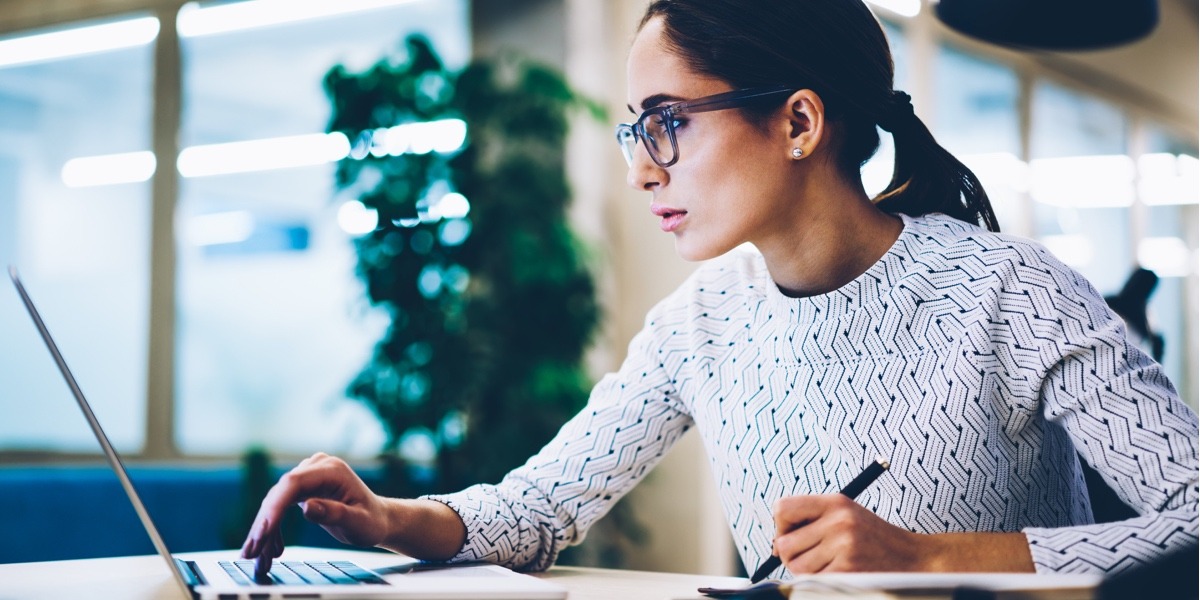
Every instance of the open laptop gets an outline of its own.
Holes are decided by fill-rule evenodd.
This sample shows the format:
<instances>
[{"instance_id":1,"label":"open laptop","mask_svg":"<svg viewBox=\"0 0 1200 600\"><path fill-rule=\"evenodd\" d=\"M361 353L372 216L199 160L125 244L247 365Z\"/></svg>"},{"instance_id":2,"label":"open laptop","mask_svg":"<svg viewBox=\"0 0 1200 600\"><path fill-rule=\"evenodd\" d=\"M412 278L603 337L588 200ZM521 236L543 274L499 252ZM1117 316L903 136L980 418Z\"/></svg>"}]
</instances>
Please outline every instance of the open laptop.
<instances>
[{"instance_id":1,"label":"open laptop","mask_svg":"<svg viewBox=\"0 0 1200 600\"><path fill-rule=\"evenodd\" d=\"M307 556L302 560L289 559L287 552L272 566L270 582L255 581L253 561L208 559L184 560L171 555L132 483L120 458L108 439L19 277L15 267L9 266L9 276L103 450L109 464L114 471L160 556L166 561L177 583L187 596L203 600L258 600L300 598L378 598L408 600L430 599L445 600L555 600L565 598L568 592L560 585L515 572L499 566L479 563L461 566L426 564L400 555L382 555L390 558L386 565L372 570L344 560L318 561Z\"/></svg>"}]
</instances>

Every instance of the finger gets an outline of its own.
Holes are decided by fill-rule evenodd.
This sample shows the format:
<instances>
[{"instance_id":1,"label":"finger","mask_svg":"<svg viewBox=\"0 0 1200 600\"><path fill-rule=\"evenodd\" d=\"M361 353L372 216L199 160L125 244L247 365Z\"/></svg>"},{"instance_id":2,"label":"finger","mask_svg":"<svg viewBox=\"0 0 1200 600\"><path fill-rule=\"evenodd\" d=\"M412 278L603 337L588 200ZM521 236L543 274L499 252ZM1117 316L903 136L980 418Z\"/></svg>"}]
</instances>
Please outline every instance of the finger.
<instances>
[{"instance_id":1,"label":"finger","mask_svg":"<svg viewBox=\"0 0 1200 600\"><path fill-rule=\"evenodd\" d=\"M302 513L305 519L311 522L322 525L329 524L336 524L341 520L344 513L344 507L341 503L328 501L315 498L312 498L300 503Z\"/></svg>"},{"instance_id":2,"label":"finger","mask_svg":"<svg viewBox=\"0 0 1200 600\"><path fill-rule=\"evenodd\" d=\"M820 573L829 569L837 555L827 544L819 544L806 551L794 556L791 560L784 562L788 571L794 575L799 575Z\"/></svg>"},{"instance_id":3,"label":"finger","mask_svg":"<svg viewBox=\"0 0 1200 600\"><path fill-rule=\"evenodd\" d=\"M273 560L268 554L260 554L255 560L255 579L260 581L267 579L267 575L270 571Z\"/></svg>"},{"instance_id":4,"label":"finger","mask_svg":"<svg viewBox=\"0 0 1200 600\"><path fill-rule=\"evenodd\" d=\"M298 467L308 466L325 460L331 456L322 452L316 452L309 457L301 461L298 465Z\"/></svg>"},{"instance_id":5,"label":"finger","mask_svg":"<svg viewBox=\"0 0 1200 600\"><path fill-rule=\"evenodd\" d=\"M257 536L260 540L277 532L286 511L290 506L319 494L327 487L328 478L324 476L325 470L319 465L311 464L306 466L298 466L284 475L280 479L268 492L261 505L252 531L258 530Z\"/></svg>"},{"instance_id":6,"label":"finger","mask_svg":"<svg viewBox=\"0 0 1200 600\"><path fill-rule=\"evenodd\" d=\"M810 551L816 547L822 539L818 529L820 523L810 523L795 529L775 539L773 545L775 553L785 565L804 553Z\"/></svg>"},{"instance_id":7,"label":"finger","mask_svg":"<svg viewBox=\"0 0 1200 600\"><path fill-rule=\"evenodd\" d=\"M802 574L815 573L827 568L836 557L836 552L830 538L831 529L828 520L817 520L800 527L777 539L775 543L783 563L792 574Z\"/></svg>"},{"instance_id":8,"label":"finger","mask_svg":"<svg viewBox=\"0 0 1200 600\"><path fill-rule=\"evenodd\" d=\"M780 537L805 524L816 520L824 514L830 506L833 495L799 495L782 498L774 503L773 510L773 517L776 528L776 537Z\"/></svg>"}]
</instances>

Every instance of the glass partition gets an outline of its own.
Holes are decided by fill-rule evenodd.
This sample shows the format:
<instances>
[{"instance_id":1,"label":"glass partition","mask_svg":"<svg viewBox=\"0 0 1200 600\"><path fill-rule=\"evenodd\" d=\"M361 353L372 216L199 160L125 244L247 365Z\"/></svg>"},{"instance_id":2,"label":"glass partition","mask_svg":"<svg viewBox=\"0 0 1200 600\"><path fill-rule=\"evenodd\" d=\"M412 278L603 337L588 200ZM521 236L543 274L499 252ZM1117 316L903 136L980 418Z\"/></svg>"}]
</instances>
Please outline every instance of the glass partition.
<instances>
[{"instance_id":1,"label":"glass partition","mask_svg":"<svg viewBox=\"0 0 1200 600\"><path fill-rule=\"evenodd\" d=\"M126 452L138 452L144 444L149 293L150 179L155 167L150 149L152 42L159 28L157 19L138 15L119 21L77 23L54 31L29 32L18 38L25 47L0 65L0 263L16 266L115 447ZM98 452L97 444L6 275L0 290L0 381L5 385L0 400L0 450ZM103 50L88 41L115 41L118 48ZM54 50L36 60L35 47Z\"/></svg>"},{"instance_id":2,"label":"glass partition","mask_svg":"<svg viewBox=\"0 0 1200 600\"><path fill-rule=\"evenodd\" d=\"M333 153L323 135L332 109L321 87L324 74L337 63L361 71L395 49L408 33L423 33L453 69L465 65L469 51L467 3L426 0L342 15L201 35L189 9L180 13L184 73L184 106L180 168L182 177L176 229L178 253L176 435L182 451L193 454L236 454L258 445L277 452L308 453L319 449L349 456L372 456L380 449L384 434L377 420L366 408L346 396L345 387L366 363L388 320L368 305L355 273L354 224L346 221L352 207L335 198Z\"/></svg>"},{"instance_id":3,"label":"glass partition","mask_svg":"<svg viewBox=\"0 0 1200 600\"><path fill-rule=\"evenodd\" d=\"M1047 81L1040 81L1033 89L1031 139L1030 190L1033 200L1034 235L1062 260L1082 273L1103 295L1118 291L1134 266L1130 207L1134 200L1134 165L1127 153L1127 125L1124 115L1113 105Z\"/></svg>"},{"instance_id":4,"label":"glass partition","mask_svg":"<svg viewBox=\"0 0 1200 600\"><path fill-rule=\"evenodd\" d=\"M1015 71L1010 67L942 45L938 49L934 70L934 81L936 93L936 120L930 126L937 140L976 174L990 198L1002 231L1028 235L1026 202L1024 194L1027 190L1027 175L1024 163L1021 159L1019 118L1017 109L1020 92L1019 80Z\"/></svg>"},{"instance_id":5,"label":"glass partition","mask_svg":"<svg viewBox=\"0 0 1200 600\"><path fill-rule=\"evenodd\" d=\"M1138 196L1145 209L1145 225L1137 250L1138 263L1159 275L1158 284L1150 300L1147 312L1151 328L1163 335L1163 355L1161 361L1168 375L1180 390L1181 395L1195 408L1197 401L1197 388L1194 324L1196 314L1197 224L1200 220L1200 175L1197 171L1197 149L1195 141L1188 142L1168 133L1164 128L1148 127L1144 154L1138 157Z\"/></svg>"}]
</instances>

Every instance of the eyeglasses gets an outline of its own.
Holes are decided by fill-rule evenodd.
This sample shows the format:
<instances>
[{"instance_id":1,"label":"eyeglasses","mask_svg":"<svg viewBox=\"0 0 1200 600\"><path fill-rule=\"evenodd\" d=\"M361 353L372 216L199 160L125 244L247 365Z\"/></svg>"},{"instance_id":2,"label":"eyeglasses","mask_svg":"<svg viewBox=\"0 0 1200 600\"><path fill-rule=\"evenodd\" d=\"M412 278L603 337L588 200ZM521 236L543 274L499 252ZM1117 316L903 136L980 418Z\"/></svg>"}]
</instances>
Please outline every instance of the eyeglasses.
<instances>
[{"instance_id":1,"label":"eyeglasses","mask_svg":"<svg viewBox=\"0 0 1200 600\"><path fill-rule=\"evenodd\" d=\"M744 106L753 100L794 91L792 87L773 86L741 89L686 101L653 107L643 112L634 123L616 125L616 139L627 162L631 167L638 140L642 141L652 159L660 167L669 167L677 162L679 155L676 137L677 117L684 114L714 111Z\"/></svg>"}]
</instances>

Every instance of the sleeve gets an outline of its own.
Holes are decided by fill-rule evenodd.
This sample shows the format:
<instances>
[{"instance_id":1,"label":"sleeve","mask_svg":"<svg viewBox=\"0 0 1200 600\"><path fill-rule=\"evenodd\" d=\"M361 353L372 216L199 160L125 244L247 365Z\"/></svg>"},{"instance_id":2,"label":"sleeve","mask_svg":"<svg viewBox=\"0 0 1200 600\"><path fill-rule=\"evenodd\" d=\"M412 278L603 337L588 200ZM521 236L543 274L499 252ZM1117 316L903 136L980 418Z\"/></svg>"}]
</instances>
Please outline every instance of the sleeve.
<instances>
[{"instance_id":1,"label":"sleeve","mask_svg":"<svg viewBox=\"0 0 1200 600\"><path fill-rule=\"evenodd\" d=\"M692 426L692 419L678 397L672 378L655 357L661 344L654 314L662 309L662 303L647 318L646 326L632 340L627 357L618 373L606 375L594 388L585 408L564 425L557 435L538 453L495 485L476 485L454 494L425 496L449 506L459 514L467 528L467 541L452 561L482 560L525 571L541 571L551 567L562 548L582 542L588 529L659 462L670 447Z\"/></svg>"},{"instance_id":2,"label":"sleeve","mask_svg":"<svg viewBox=\"0 0 1200 600\"><path fill-rule=\"evenodd\" d=\"M1197 543L1198 523L1197 445L1198 427L1196 414L1182 402L1161 367L1128 341L1123 321L1111 312L1091 285L1077 275L1060 288L1074 294L1055 297L1059 318L1050 342L1042 346L1050 362L1041 390L1044 418L1063 427L1079 453L1140 516L1119 522L1055 528L1025 528L1037 572L1118 572L1152 560L1177 549Z\"/></svg>"}]
</instances>

